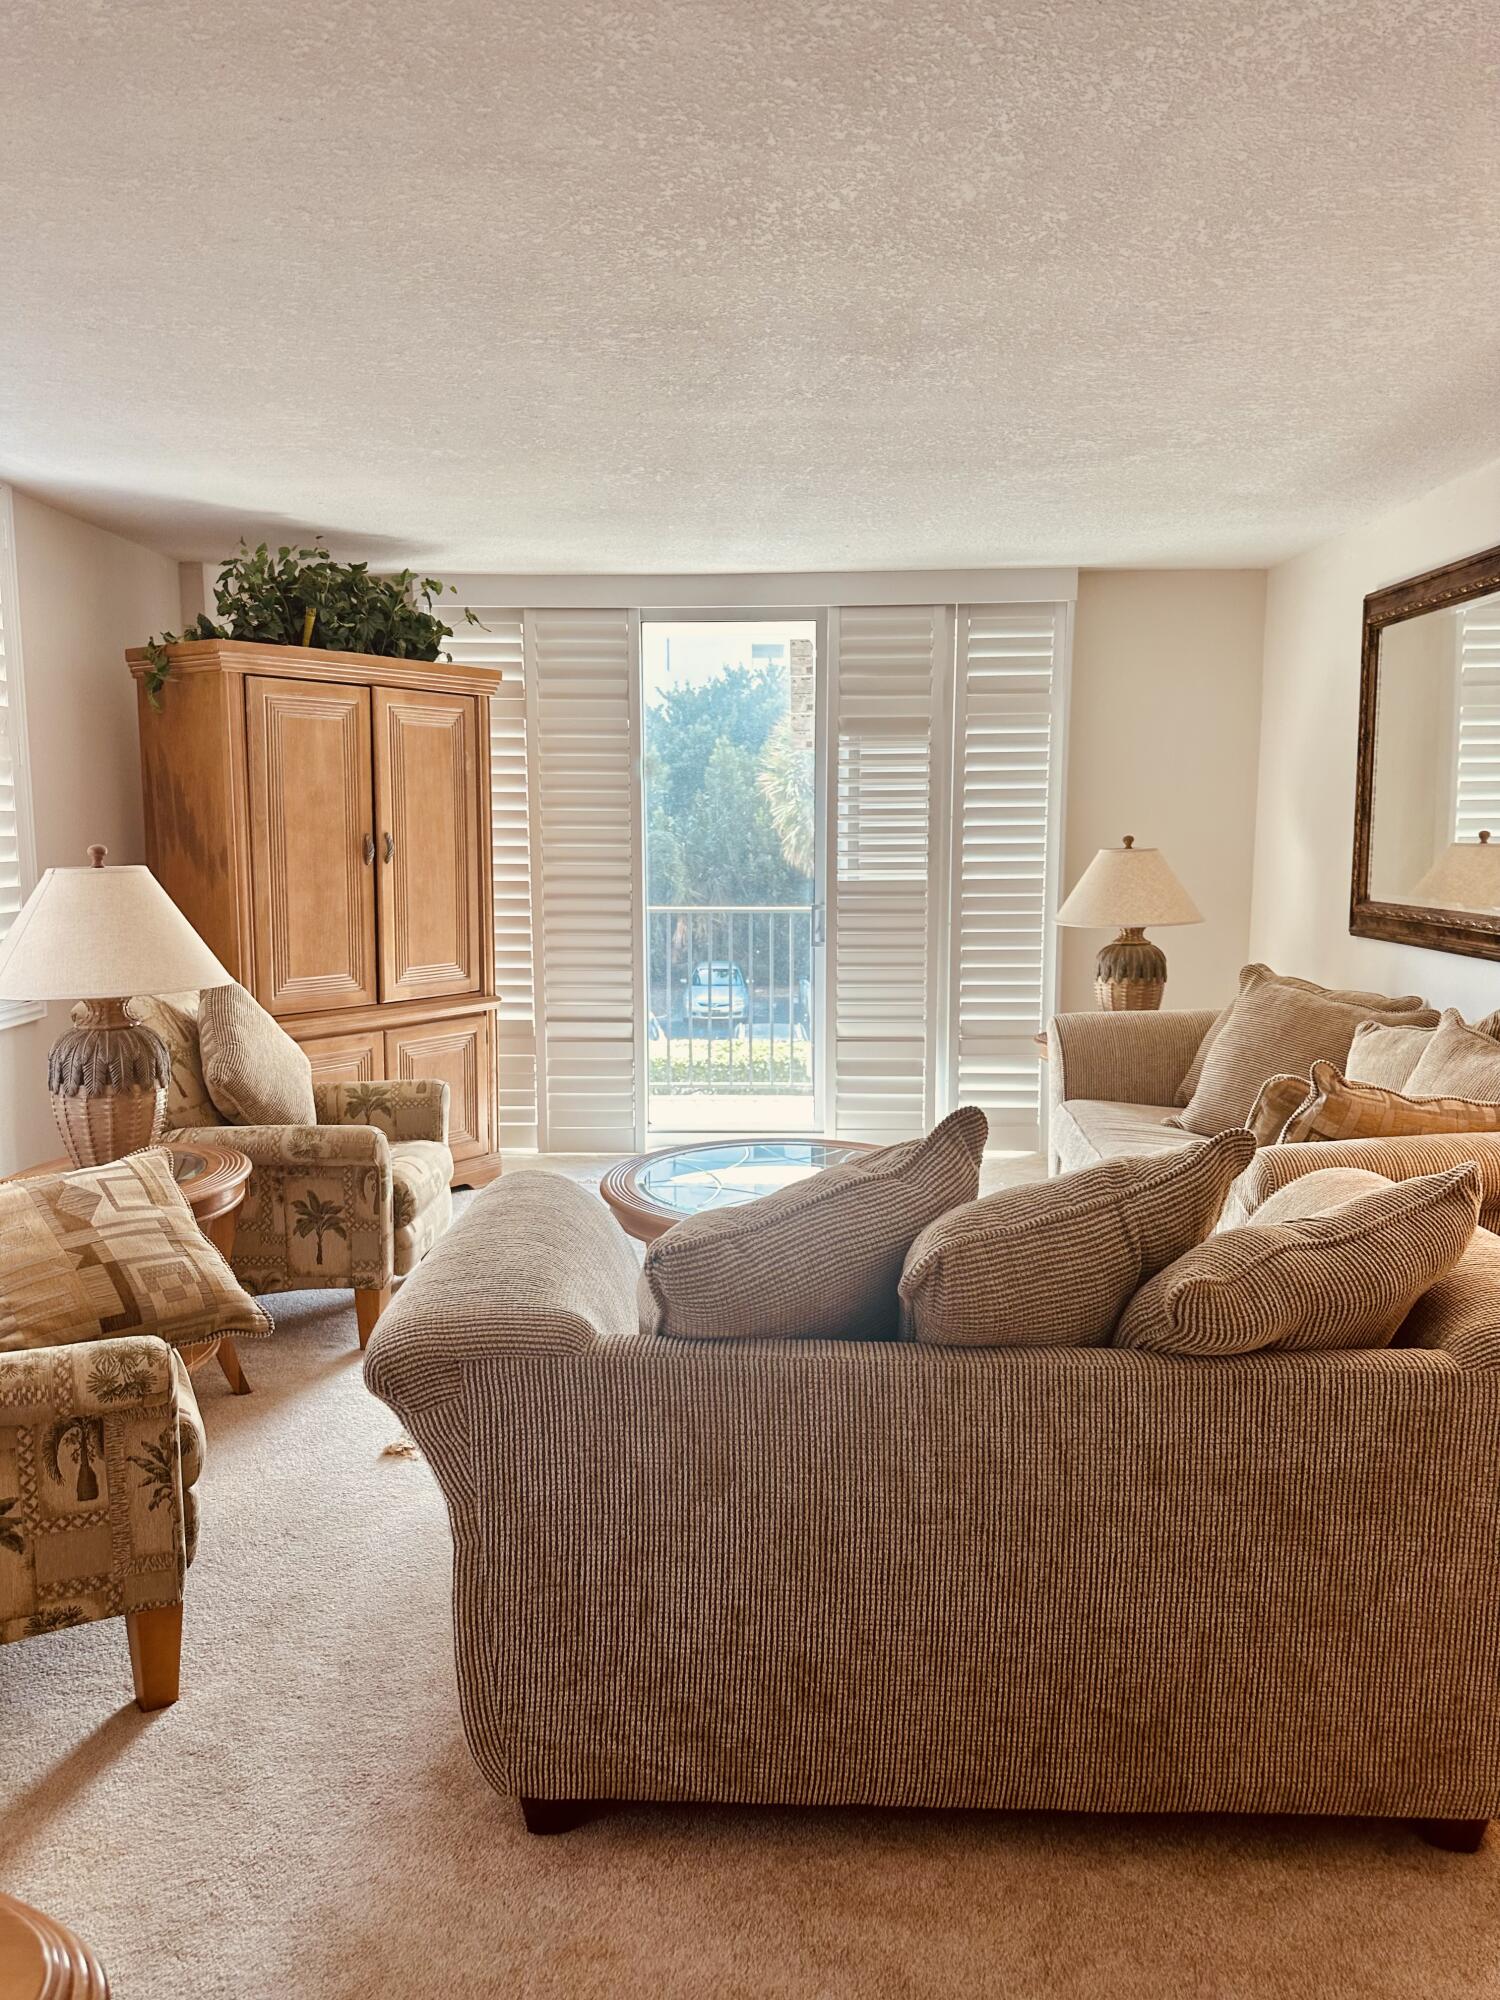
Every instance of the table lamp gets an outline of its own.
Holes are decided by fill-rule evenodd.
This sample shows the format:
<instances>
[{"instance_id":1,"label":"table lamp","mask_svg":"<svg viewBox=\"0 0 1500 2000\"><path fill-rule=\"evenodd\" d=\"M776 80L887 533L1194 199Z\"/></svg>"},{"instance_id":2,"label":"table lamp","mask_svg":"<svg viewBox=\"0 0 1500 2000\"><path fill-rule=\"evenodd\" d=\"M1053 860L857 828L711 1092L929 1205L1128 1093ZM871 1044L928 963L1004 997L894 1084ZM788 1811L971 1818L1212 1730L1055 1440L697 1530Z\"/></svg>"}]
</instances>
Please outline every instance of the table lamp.
<instances>
[{"instance_id":1,"label":"table lamp","mask_svg":"<svg viewBox=\"0 0 1500 2000\"><path fill-rule=\"evenodd\" d=\"M1118 935L1100 950L1096 963L1096 994L1099 1007L1104 1011L1147 1010L1159 1008L1167 977L1166 955L1144 937L1144 925L1182 925L1203 922L1202 916L1157 848L1137 848L1132 835L1125 835L1121 847L1101 848L1057 913L1058 924L1082 928L1118 928Z\"/></svg>"},{"instance_id":2,"label":"table lamp","mask_svg":"<svg viewBox=\"0 0 1500 2000\"><path fill-rule=\"evenodd\" d=\"M125 1003L128 995L168 993L232 983L229 975L144 866L105 867L106 848L90 846L89 866L46 870L0 945L0 999L31 1001L77 999L83 1003L73 1025L58 1039L49 1056L49 1083L55 1117L71 1160L78 1166L98 1165L152 1143L161 1134L170 1070L169 1052L160 1035L129 1017Z\"/></svg>"},{"instance_id":3,"label":"table lamp","mask_svg":"<svg viewBox=\"0 0 1500 2000\"><path fill-rule=\"evenodd\" d=\"M1411 891L1411 903L1437 908L1493 912L1500 910L1500 847L1493 844L1490 830L1480 830L1474 842L1457 841L1450 845Z\"/></svg>"}]
</instances>

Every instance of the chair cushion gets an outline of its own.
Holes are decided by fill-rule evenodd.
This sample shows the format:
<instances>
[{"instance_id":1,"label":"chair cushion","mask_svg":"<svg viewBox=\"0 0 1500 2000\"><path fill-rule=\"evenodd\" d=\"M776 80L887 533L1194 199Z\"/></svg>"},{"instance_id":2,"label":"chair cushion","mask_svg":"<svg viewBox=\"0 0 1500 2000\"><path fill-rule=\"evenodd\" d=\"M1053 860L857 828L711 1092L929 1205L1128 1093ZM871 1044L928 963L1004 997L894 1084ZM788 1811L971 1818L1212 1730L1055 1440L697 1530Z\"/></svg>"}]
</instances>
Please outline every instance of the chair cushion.
<instances>
[{"instance_id":1,"label":"chair cushion","mask_svg":"<svg viewBox=\"0 0 1500 2000\"><path fill-rule=\"evenodd\" d=\"M265 1335L271 1322L237 1282L229 1266L200 1231L161 1151L146 1151L100 1167L0 1184L0 1237L6 1249L0 1263L0 1352L151 1333L174 1345L227 1335Z\"/></svg>"},{"instance_id":2,"label":"chair cushion","mask_svg":"<svg viewBox=\"0 0 1500 2000\"><path fill-rule=\"evenodd\" d=\"M448 1147L433 1141L393 1141L389 1147L392 1182L393 1222L397 1230L411 1226L421 1212L440 1200L449 1189L453 1171L452 1155Z\"/></svg>"},{"instance_id":3,"label":"chair cushion","mask_svg":"<svg viewBox=\"0 0 1500 2000\"><path fill-rule=\"evenodd\" d=\"M1203 1145L1204 1137L1165 1122L1174 1115L1172 1106L1071 1098L1052 1108L1049 1138L1063 1171L1075 1171L1108 1159L1125 1156L1137 1158L1168 1155Z\"/></svg>"},{"instance_id":4,"label":"chair cushion","mask_svg":"<svg viewBox=\"0 0 1500 2000\"><path fill-rule=\"evenodd\" d=\"M955 1346L1077 1346L1104 1343L1140 1285L1210 1234L1231 1185L1254 1154L1251 1134L1236 1130L1157 1159L1117 1159L1043 1183L1009 1188L949 1211L921 1231L907 1255L900 1283L903 1335L918 1342Z\"/></svg>"},{"instance_id":5,"label":"chair cushion","mask_svg":"<svg viewBox=\"0 0 1500 2000\"><path fill-rule=\"evenodd\" d=\"M1234 1355L1262 1350L1346 1349L1388 1346L1419 1297L1458 1262L1475 1231L1479 1202L1479 1172L1471 1163L1439 1175L1398 1182L1323 1214L1263 1224L1257 1214L1246 1227L1222 1232L1191 1250L1148 1282L1132 1300L1115 1333L1115 1345L1187 1355Z\"/></svg>"},{"instance_id":6,"label":"chair cushion","mask_svg":"<svg viewBox=\"0 0 1500 2000\"><path fill-rule=\"evenodd\" d=\"M1262 1086L1270 1077L1286 1073L1308 1074L1314 1061L1325 1059L1342 1066L1360 1020L1379 1016L1379 1011L1364 1001L1351 1001L1266 974L1266 968L1251 966L1242 976L1241 990L1224 1025L1207 1053L1193 1098L1179 1116L1184 1129L1206 1134L1246 1123ZM1436 1025L1438 1014L1429 1010L1413 1019L1403 1016L1400 1025Z\"/></svg>"},{"instance_id":7,"label":"chair cushion","mask_svg":"<svg viewBox=\"0 0 1500 2000\"><path fill-rule=\"evenodd\" d=\"M1467 1133L1500 1131L1500 1102L1475 1101L1457 1097L1418 1097L1372 1085L1349 1082L1332 1062L1314 1063L1305 1098L1284 1124L1282 1136L1284 1143L1408 1137L1434 1133Z\"/></svg>"},{"instance_id":8,"label":"chair cushion","mask_svg":"<svg viewBox=\"0 0 1500 2000\"><path fill-rule=\"evenodd\" d=\"M1277 975L1264 963L1253 963L1242 968L1237 998L1250 987L1271 982L1293 990L1356 1005L1371 1014L1383 1017L1428 1013L1431 1026L1431 1012L1420 995L1390 996L1354 989L1330 989L1313 982L1286 975ZM1176 1106L1180 1110L1189 1104L1197 1088L1207 1056L1234 1010L1236 1002L1232 1001L1221 1012L1204 1037L1177 1093ZM1293 1066L1289 1063L1279 1066L1284 1069Z\"/></svg>"},{"instance_id":9,"label":"chair cushion","mask_svg":"<svg viewBox=\"0 0 1500 2000\"><path fill-rule=\"evenodd\" d=\"M954 1112L923 1139L884 1148L741 1206L694 1215L655 1239L646 1253L641 1295L643 1332L689 1338L894 1338L899 1326L898 1282L909 1246L925 1226L946 1211L975 1198L988 1121L980 1109L969 1107Z\"/></svg>"},{"instance_id":10,"label":"chair cushion","mask_svg":"<svg viewBox=\"0 0 1500 2000\"><path fill-rule=\"evenodd\" d=\"M310 1059L243 987L231 984L203 990L199 1011L199 1041L203 1075L213 1102L231 1123L249 1125L315 1125L317 1121Z\"/></svg>"},{"instance_id":11,"label":"chair cushion","mask_svg":"<svg viewBox=\"0 0 1500 2000\"><path fill-rule=\"evenodd\" d=\"M1401 1088L1412 1098L1448 1097L1491 1102L1500 1101L1500 1041L1482 1027L1469 1027L1457 1010L1447 1009L1421 1051L1420 1056Z\"/></svg>"}]
</instances>

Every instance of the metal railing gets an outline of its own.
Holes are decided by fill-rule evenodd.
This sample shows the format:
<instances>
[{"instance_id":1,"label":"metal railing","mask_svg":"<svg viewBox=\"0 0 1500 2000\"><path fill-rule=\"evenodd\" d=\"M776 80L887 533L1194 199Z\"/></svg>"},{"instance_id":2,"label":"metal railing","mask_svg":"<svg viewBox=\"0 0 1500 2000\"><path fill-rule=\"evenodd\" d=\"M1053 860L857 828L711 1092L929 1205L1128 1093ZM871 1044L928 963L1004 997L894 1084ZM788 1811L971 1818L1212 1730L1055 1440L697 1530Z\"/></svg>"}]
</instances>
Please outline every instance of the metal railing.
<instances>
[{"instance_id":1,"label":"metal railing","mask_svg":"<svg viewBox=\"0 0 1500 2000\"><path fill-rule=\"evenodd\" d=\"M651 904L648 908L648 1070L651 1095L811 1095L813 1090L811 995L815 912L807 905L696 906Z\"/></svg>"}]
</instances>

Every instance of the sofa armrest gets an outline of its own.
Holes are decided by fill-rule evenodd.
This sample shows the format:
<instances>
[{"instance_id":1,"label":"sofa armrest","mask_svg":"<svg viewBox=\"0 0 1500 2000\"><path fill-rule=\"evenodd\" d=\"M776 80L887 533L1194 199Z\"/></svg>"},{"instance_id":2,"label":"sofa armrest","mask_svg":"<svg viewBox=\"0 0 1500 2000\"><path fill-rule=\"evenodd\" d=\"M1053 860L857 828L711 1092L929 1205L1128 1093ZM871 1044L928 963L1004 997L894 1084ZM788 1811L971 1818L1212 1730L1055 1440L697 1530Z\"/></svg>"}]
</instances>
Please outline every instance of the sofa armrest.
<instances>
[{"instance_id":1,"label":"sofa armrest","mask_svg":"<svg viewBox=\"0 0 1500 2000\"><path fill-rule=\"evenodd\" d=\"M391 1141L431 1141L446 1144L448 1139L450 1096L449 1084L440 1080L410 1079L372 1082L315 1084L314 1095L319 1127L363 1126L381 1130Z\"/></svg>"},{"instance_id":2,"label":"sofa armrest","mask_svg":"<svg viewBox=\"0 0 1500 2000\"><path fill-rule=\"evenodd\" d=\"M638 1336L636 1292L640 1266L627 1238L597 1195L562 1176L525 1170L507 1175L478 1197L448 1233L438 1254L430 1256L407 1278L393 1304L382 1314L365 1354L365 1384L409 1423L459 1393L465 1365L502 1356L578 1356L603 1341Z\"/></svg>"},{"instance_id":3,"label":"sofa armrest","mask_svg":"<svg viewBox=\"0 0 1500 2000\"><path fill-rule=\"evenodd\" d=\"M165 1135L175 1143L237 1148L249 1157L256 1170L283 1168L303 1170L316 1163L383 1167L389 1177L389 1143L384 1133L370 1125L256 1125L176 1129Z\"/></svg>"},{"instance_id":4,"label":"sofa armrest","mask_svg":"<svg viewBox=\"0 0 1500 2000\"><path fill-rule=\"evenodd\" d=\"M1202 1041L1217 1016L1214 1010L1073 1013L1054 1016L1048 1025L1049 1091L1054 1102L1079 1099L1146 1104L1171 1105Z\"/></svg>"},{"instance_id":5,"label":"sofa armrest","mask_svg":"<svg viewBox=\"0 0 1500 2000\"><path fill-rule=\"evenodd\" d=\"M1470 1161L1479 1167L1481 1179L1480 1223L1484 1228L1500 1232L1500 1134L1445 1133L1394 1138L1299 1142L1262 1147L1232 1189L1219 1227L1241 1227L1273 1193L1301 1176L1332 1168L1355 1168L1375 1173L1393 1181L1439 1173Z\"/></svg>"}]
</instances>

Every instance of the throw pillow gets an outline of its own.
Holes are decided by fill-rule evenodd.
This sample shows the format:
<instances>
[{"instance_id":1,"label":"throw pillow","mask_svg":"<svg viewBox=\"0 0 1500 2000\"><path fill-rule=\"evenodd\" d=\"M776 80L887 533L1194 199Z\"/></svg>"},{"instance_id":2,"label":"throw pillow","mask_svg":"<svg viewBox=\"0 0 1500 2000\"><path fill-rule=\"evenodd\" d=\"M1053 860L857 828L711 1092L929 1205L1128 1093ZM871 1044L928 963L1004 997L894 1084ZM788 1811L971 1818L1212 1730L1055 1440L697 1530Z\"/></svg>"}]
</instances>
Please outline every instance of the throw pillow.
<instances>
[{"instance_id":1,"label":"throw pillow","mask_svg":"<svg viewBox=\"0 0 1500 2000\"><path fill-rule=\"evenodd\" d=\"M1347 1080L1399 1091L1404 1089L1435 1030L1431 1028L1389 1025L1367 1019L1356 1028L1344 1067Z\"/></svg>"},{"instance_id":2,"label":"throw pillow","mask_svg":"<svg viewBox=\"0 0 1500 2000\"><path fill-rule=\"evenodd\" d=\"M1262 1085L1273 1075L1291 1072L1309 1073L1313 1062L1323 1058L1342 1065L1359 1022L1372 1016L1370 1006L1309 990L1304 983L1257 976L1264 968L1249 968L1228 1020L1207 1054L1195 1093L1177 1122L1186 1129L1206 1135L1245 1124ZM1414 1020L1403 1016L1402 1025L1435 1025L1438 1017L1430 1009Z\"/></svg>"},{"instance_id":3,"label":"throw pillow","mask_svg":"<svg viewBox=\"0 0 1500 2000\"><path fill-rule=\"evenodd\" d=\"M212 1101L231 1123L250 1125L315 1125L317 1121L310 1059L243 987L231 984L203 990L199 1012L199 1039L203 1073Z\"/></svg>"},{"instance_id":4,"label":"throw pillow","mask_svg":"<svg viewBox=\"0 0 1500 2000\"><path fill-rule=\"evenodd\" d=\"M1285 1074L1270 1078L1260 1089L1246 1123L1258 1145L1270 1145L1278 1142L1288 1121L1304 1102L1309 1092L1309 1080L1305 1075Z\"/></svg>"},{"instance_id":5,"label":"throw pillow","mask_svg":"<svg viewBox=\"0 0 1500 2000\"><path fill-rule=\"evenodd\" d=\"M1372 1193L1381 1192L1392 1184L1393 1176L1376 1172L1368 1168L1337 1166L1302 1174L1278 1188L1244 1219L1242 1226L1261 1226L1331 1213Z\"/></svg>"},{"instance_id":6,"label":"throw pillow","mask_svg":"<svg viewBox=\"0 0 1500 2000\"><path fill-rule=\"evenodd\" d=\"M1266 1350L1349 1349L1388 1346L1418 1298L1457 1263L1477 1227L1479 1172L1470 1164L1440 1175L1399 1182L1319 1216L1247 1226L1221 1233L1183 1256L1147 1283L1131 1302L1115 1334L1115 1345L1183 1355L1234 1355Z\"/></svg>"},{"instance_id":7,"label":"throw pillow","mask_svg":"<svg viewBox=\"0 0 1500 2000\"><path fill-rule=\"evenodd\" d=\"M1419 1098L1400 1092L1349 1082L1333 1063L1318 1062L1312 1066L1308 1094L1288 1120L1282 1134L1283 1143L1361 1139L1384 1139L1436 1133L1471 1133L1500 1131L1500 1103L1441 1097Z\"/></svg>"},{"instance_id":8,"label":"throw pillow","mask_svg":"<svg viewBox=\"0 0 1500 2000\"><path fill-rule=\"evenodd\" d=\"M983 1112L973 1107L954 1112L923 1139L885 1148L752 1202L691 1217L656 1239L646 1252L642 1287L643 1331L684 1338L887 1338L897 1334L899 1317L898 1283L910 1243L937 1216L975 1198L988 1124Z\"/></svg>"},{"instance_id":9,"label":"throw pillow","mask_svg":"<svg viewBox=\"0 0 1500 2000\"><path fill-rule=\"evenodd\" d=\"M6 1248L0 1263L0 1352L143 1334L155 1335L172 1344L271 1332L269 1319L239 1285L227 1263L204 1237L173 1178L167 1154L154 1149L99 1167L0 1184L0 1237Z\"/></svg>"},{"instance_id":10,"label":"throw pillow","mask_svg":"<svg viewBox=\"0 0 1500 2000\"><path fill-rule=\"evenodd\" d=\"M1331 989L1288 975L1278 975L1265 963L1253 963L1242 968L1236 997L1253 987L1272 982L1303 992L1354 1004L1380 1015L1407 1015L1424 1011L1427 1005L1419 995L1389 996L1352 989ZM1234 1011L1235 1001L1231 1001L1220 1013L1205 1035L1176 1095L1175 1102L1179 1108L1186 1108L1195 1093L1207 1055Z\"/></svg>"},{"instance_id":11,"label":"throw pillow","mask_svg":"<svg viewBox=\"0 0 1500 2000\"><path fill-rule=\"evenodd\" d=\"M903 1335L918 1342L955 1346L1076 1346L1104 1343L1139 1285L1210 1234L1232 1183L1254 1155L1254 1141L1244 1130L1220 1134L1203 1146L1153 1159L1118 1158L1041 1184L1013 1187L951 1210L923 1230L908 1251L900 1284Z\"/></svg>"},{"instance_id":12,"label":"throw pillow","mask_svg":"<svg viewBox=\"0 0 1500 2000\"><path fill-rule=\"evenodd\" d=\"M1500 1101L1500 1042L1482 1028L1467 1026L1457 1010L1446 1009L1403 1088L1412 1097L1453 1097L1490 1102Z\"/></svg>"}]
</instances>

